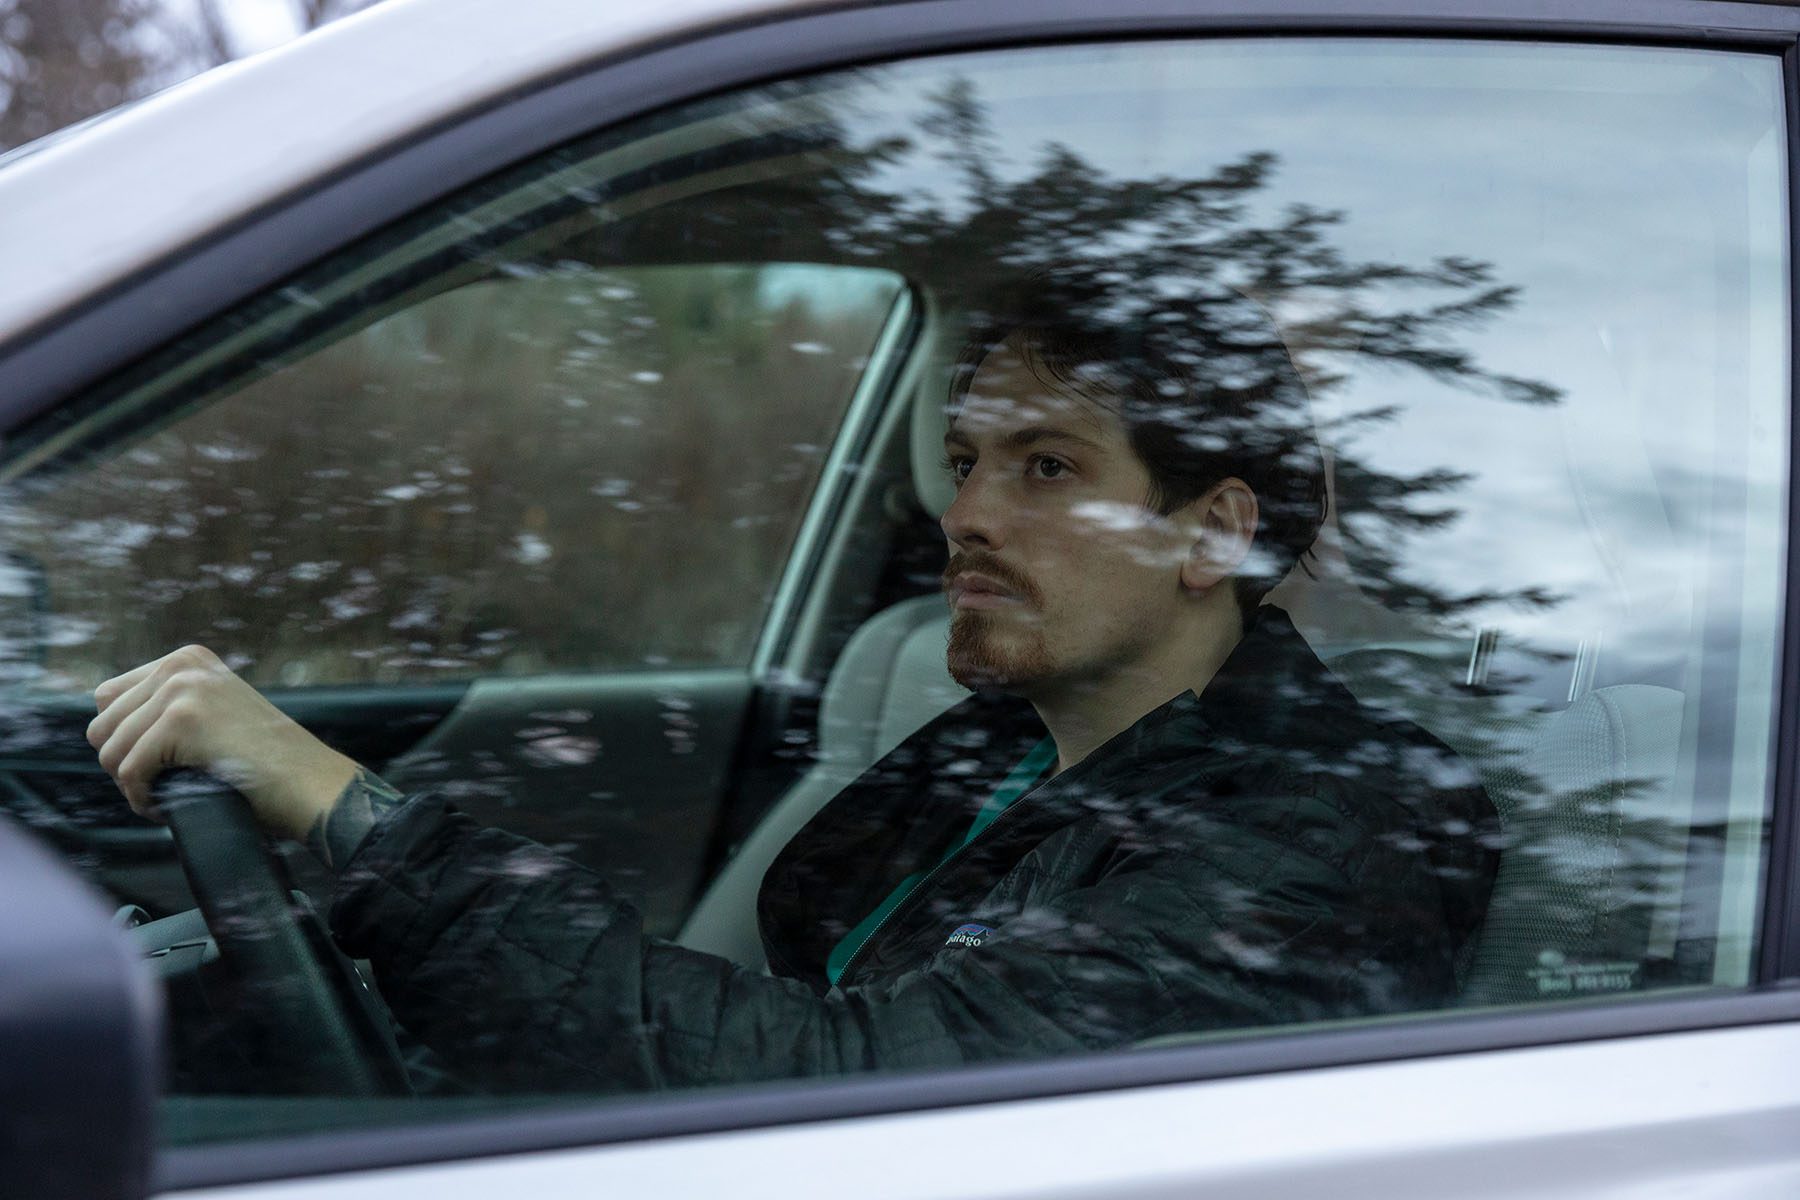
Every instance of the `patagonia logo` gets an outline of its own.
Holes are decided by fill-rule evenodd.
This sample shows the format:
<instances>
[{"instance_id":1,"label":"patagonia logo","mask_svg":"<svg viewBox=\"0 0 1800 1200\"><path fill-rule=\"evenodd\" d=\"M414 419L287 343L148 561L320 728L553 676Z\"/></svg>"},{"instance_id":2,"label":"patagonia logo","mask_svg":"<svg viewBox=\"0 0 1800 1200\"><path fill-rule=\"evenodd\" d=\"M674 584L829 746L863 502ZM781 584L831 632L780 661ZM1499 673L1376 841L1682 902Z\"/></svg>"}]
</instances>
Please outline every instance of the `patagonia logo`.
<instances>
[{"instance_id":1,"label":"patagonia logo","mask_svg":"<svg viewBox=\"0 0 1800 1200\"><path fill-rule=\"evenodd\" d=\"M956 928L949 936L945 944L947 946L959 945L970 947L980 947L992 931L990 927L976 923L966 923Z\"/></svg>"}]
</instances>

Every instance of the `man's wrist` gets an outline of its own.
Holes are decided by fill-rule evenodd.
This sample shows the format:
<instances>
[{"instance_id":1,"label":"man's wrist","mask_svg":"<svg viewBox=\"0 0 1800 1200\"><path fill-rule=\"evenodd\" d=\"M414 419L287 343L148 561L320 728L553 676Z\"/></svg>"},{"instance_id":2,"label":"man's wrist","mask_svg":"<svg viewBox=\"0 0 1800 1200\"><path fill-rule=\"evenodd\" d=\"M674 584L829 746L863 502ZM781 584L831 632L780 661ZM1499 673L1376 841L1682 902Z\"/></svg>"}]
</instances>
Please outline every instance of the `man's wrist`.
<instances>
[{"instance_id":1,"label":"man's wrist","mask_svg":"<svg viewBox=\"0 0 1800 1200\"><path fill-rule=\"evenodd\" d=\"M336 870L349 860L383 815L404 802L402 794L370 771L352 763L352 776L339 792L333 803L319 813L303 838L305 845L329 868Z\"/></svg>"},{"instance_id":2,"label":"man's wrist","mask_svg":"<svg viewBox=\"0 0 1800 1200\"><path fill-rule=\"evenodd\" d=\"M271 781L279 790L269 797L266 805L256 805L265 811L265 822L278 832L302 841L316 823L330 812L361 769L355 761L316 742L312 748L321 753L307 755L299 761L289 760L277 780Z\"/></svg>"}]
</instances>

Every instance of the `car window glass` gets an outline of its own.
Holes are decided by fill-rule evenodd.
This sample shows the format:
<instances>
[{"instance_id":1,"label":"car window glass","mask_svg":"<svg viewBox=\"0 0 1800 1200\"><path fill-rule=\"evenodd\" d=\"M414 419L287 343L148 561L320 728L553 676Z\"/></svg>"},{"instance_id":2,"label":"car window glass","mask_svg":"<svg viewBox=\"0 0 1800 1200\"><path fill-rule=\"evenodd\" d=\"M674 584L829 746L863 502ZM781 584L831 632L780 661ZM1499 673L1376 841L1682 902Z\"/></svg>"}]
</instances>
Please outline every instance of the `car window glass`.
<instances>
[{"instance_id":1,"label":"car window glass","mask_svg":"<svg viewBox=\"0 0 1800 1200\"><path fill-rule=\"evenodd\" d=\"M993 51L866 68L735 92L611 129L429 208L219 320L15 442L7 474L11 646L25 685L74 687L199 638L261 685L470 680L445 712L398 694L362 813L313 885L322 925L368 973L417 1096L374 1105L262 1105L242 1067L257 1015L207 1004L230 961L166 964L179 1047L169 1137L201 1141L567 1095L609 1096L1210 1041L1445 1010L1603 1002L1751 983L1757 943L1787 511L1788 243L1780 61L1753 53L1432 40L1222 39ZM282 701L341 736L370 694ZM45 717L30 761L86 762Z\"/></svg>"},{"instance_id":2,"label":"car window glass","mask_svg":"<svg viewBox=\"0 0 1800 1200\"><path fill-rule=\"evenodd\" d=\"M268 334L252 344L259 376L209 391L184 376L160 378L110 411L159 414L149 430L115 438L7 511L12 551L34 564L51 598L44 683L91 689L124 662L152 658L183 642L230 643L233 664L260 685L412 683L488 674L748 664L808 490L896 292L893 276L874 270L768 263L601 269L571 260L522 267L430 295L291 358ZM713 403L726 386L767 397L756 407ZM310 311L296 295L283 316Z\"/></svg>"}]
</instances>

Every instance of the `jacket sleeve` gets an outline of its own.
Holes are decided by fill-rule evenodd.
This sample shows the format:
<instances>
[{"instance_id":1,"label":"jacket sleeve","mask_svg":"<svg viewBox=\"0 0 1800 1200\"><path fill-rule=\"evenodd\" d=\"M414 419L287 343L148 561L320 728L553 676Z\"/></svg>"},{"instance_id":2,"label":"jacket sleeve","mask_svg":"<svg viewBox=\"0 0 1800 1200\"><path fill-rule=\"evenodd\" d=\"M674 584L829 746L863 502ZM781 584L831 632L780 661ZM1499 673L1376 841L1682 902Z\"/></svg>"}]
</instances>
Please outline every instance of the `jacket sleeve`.
<instances>
[{"instance_id":1,"label":"jacket sleeve","mask_svg":"<svg viewBox=\"0 0 1800 1200\"><path fill-rule=\"evenodd\" d=\"M596 875L512 834L484 828L427 795L385 816L343 869L331 916L334 933L347 953L372 961L382 993L402 1023L473 1083L492 1089L616 1091L928 1066L1116 1047L1168 1032L1318 1018L1341 1008L1343 947L1334 943L1343 918L1380 924L1352 879L1328 860L1287 847L1248 876L1220 860L1203 865L1149 852L1005 921L981 946L947 945L924 953L914 969L820 995L801 981L768 976L643 934L639 915Z\"/></svg>"}]
</instances>

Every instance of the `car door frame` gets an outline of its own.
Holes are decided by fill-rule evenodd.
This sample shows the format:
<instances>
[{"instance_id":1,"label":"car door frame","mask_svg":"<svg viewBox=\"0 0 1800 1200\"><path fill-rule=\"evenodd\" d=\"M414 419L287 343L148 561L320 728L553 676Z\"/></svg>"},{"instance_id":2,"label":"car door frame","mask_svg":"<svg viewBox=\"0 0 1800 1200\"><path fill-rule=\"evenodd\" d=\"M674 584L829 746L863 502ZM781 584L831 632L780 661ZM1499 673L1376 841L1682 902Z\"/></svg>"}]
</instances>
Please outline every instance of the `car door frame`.
<instances>
[{"instance_id":1,"label":"car door frame","mask_svg":"<svg viewBox=\"0 0 1800 1200\"><path fill-rule=\"evenodd\" d=\"M802 73L933 53L1105 38L1249 35L1446 36L1735 48L1781 55L1787 107L1790 288L1797 266L1796 76L1800 74L1800 12L1771 4L1692 0L1362 0L1111 0L1102 14L1080 0L904 0L758 17L607 62L430 131L141 274L56 325L0 346L0 375L13 381L0 420L8 429L156 345L400 214L440 198L483 174L602 127L714 91ZM1407 1019L1403 1027L1360 1026L1121 1054L607 1103L428 1127L168 1150L157 1157L156 1185L172 1189L916 1111L1460 1054L1800 1021L1800 821L1794 812L1795 714L1800 711L1800 641L1794 635L1796 551L1790 537L1772 784L1773 812L1755 986L1726 994L1670 994L1527 1011L1450 1013ZM1790 530L1800 521L1800 505L1790 487ZM1790 330L1790 379L1800 336Z\"/></svg>"}]
</instances>

